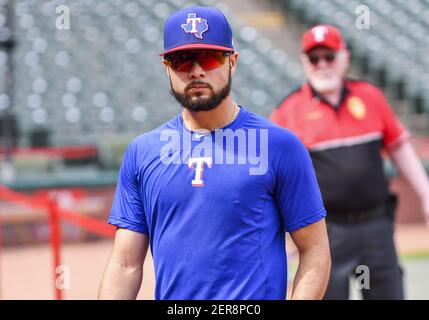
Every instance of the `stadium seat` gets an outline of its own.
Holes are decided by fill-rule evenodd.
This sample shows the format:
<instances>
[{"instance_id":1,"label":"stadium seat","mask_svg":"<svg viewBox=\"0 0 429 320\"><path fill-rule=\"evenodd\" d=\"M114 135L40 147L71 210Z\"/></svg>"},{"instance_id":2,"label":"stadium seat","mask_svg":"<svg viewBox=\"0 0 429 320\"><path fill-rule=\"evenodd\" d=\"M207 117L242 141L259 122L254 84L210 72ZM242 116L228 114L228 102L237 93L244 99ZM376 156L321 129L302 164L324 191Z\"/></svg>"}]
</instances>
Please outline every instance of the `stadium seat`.
<instances>
[{"instance_id":1,"label":"stadium seat","mask_svg":"<svg viewBox=\"0 0 429 320\"><path fill-rule=\"evenodd\" d=\"M168 15L177 9L192 4L182 0L137 0L127 3L117 0L104 0L46 1L16 1L15 8L16 22L15 39L17 43L13 58L15 62L14 76L16 84L13 110L17 115L18 123L23 132L22 143L27 143L29 133L38 128L49 130L52 145L97 143L108 135L122 135L128 137L153 129L177 114L180 108L169 93L169 83L159 57L163 48L162 39L164 21ZM274 48L273 44L259 35L254 28L244 25L233 16L230 19L235 35L235 45L242 53L242 66L234 78L236 84L234 94L239 103L267 116L285 94L302 79L302 69L284 52ZM68 5L71 9L71 30L56 30L57 14L55 10L58 5ZM195 5L216 5L214 0L198 0ZM10 57L0 53L0 65ZM0 16L6 7L0 5ZM4 31L0 26L0 40ZM228 8L223 6L224 10L228 16Z\"/></svg>"}]
</instances>

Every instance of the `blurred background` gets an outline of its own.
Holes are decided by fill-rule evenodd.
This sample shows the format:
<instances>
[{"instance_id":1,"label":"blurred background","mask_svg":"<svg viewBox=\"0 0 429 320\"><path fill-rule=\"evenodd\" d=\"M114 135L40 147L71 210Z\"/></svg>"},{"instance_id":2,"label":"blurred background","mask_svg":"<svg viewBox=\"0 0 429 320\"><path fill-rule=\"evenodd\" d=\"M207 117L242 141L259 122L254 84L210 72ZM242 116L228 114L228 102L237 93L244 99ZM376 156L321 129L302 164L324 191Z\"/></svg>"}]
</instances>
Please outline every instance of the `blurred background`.
<instances>
[{"instance_id":1,"label":"blurred background","mask_svg":"<svg viewBox=\"0 0 429 320\"><path fill-rule=\"evenodd\" d=\"M103 226L109 211L123 152L133 137L157 127L177 114L182 109L169 94L170 85L159 55L163 48L163 24L168 15L184 7L194 5L217 6L226 14L232 26L235 46L240 53L239 66L233 80L232 90L235 101L262 115L267 117L286 95L305 80L299 59L301 34L309 27L317 23L334 24L341 29L352 52L352 66L349 76L367 80L381 87L398 116L413 135L413 143L425 166L429 168L429 28L429 0L237 0L226 3L213 0L186 1L182 0L76 0L72 1L16 0L0 0L0 187L0 299L54 299L54 282L61 273L52 271L52 210L41 202L54 196L58 205L70 211L59 213L61 248L58 259L70 270L62 299L93 299L112 245L111 232ZM396 235L405 274L407 299L429 299L429 278L425 275L429 265L429 229L425 226L416 197L405 182L398 178L391 164L386 160L386 173L391 179L392 189L400 195ZM153 299L153 266L146 262L146 273L139 298ZM289 251L292 272L297 263L292 245ZM367 24L358 23L363 11L369 13ZM359 292L354 292L351 297L358 300Z\"/></svg>"}]
</instances>

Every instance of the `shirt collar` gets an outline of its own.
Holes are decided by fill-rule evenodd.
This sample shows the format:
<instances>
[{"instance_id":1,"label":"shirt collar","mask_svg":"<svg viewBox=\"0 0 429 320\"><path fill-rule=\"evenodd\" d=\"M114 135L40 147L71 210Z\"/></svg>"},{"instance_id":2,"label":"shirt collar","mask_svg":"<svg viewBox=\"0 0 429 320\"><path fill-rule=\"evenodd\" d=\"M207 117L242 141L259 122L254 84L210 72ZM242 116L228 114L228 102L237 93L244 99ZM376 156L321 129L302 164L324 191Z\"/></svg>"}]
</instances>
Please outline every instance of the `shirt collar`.
<instances>
[{"instance_id":1,"label":"shirt collar","mask_svg":"<svg viewBox=\"0 0 429 320\"><path fill-rule=\"evenodd\" d=\"M311 93L313 97L318 99L322 102L330 106L334 109L337 110L342 105L345 100L347 96L350 92L350 90L347 85L347 81L344 81L343 84L340 99L338 105L333 105L328 101L318 92L312 87L310 83L308 83L309 87L310 87Z\"/></svg>"}]
</instances>

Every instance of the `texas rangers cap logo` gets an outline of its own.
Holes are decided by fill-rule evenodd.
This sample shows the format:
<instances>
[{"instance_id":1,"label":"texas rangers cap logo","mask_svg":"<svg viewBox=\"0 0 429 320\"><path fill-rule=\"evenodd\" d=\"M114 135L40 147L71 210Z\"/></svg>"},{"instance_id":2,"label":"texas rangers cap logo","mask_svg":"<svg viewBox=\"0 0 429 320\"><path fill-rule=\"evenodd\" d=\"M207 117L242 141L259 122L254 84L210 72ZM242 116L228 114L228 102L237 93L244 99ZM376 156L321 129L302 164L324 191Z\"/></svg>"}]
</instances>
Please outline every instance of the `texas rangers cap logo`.
<instances>
[{"instance_id":1,"label":"texas rangers cap logo","mask_svg":"<svg viewBox=\"0 0 429 320\"><path fill-rule=\"evenodd\" d=\"M208 24L206 19L198 18L195 13L189 13L188 15L187 22L186 24L182 24L181 26L186 33L192 34L196 37L200 39L204 39L203 38L202 34L208 30Z\"/></svg>"}]
</instances>

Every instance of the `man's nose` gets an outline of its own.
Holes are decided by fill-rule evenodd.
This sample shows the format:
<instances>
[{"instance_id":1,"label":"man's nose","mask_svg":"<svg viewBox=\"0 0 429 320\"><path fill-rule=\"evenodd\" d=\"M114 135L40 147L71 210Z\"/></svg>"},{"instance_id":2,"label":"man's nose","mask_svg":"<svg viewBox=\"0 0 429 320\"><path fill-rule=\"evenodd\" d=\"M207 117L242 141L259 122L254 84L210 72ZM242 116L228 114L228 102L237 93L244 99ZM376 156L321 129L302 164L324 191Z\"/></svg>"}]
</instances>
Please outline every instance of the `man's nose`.
<instances>
[{"instance_id":1,"label":"man's nose","mask_svg":"<svg viewBox=\"0 0 429 320\"><path fill-rule=\"evenodd\" d=\"M189 73L189 77L193 79L201 78L205 77L206 73L206 72L201 66L198 62L199 61L195 61L194 60L193 65Z\"/></svg>"},{"instance_id":2,"label":"man's nose","mask_svg":"<svg viewBox=\"0 0 429 320\"><path fill-rule=\"evenodd\" d=\"M326 68L330 65L329 64L325 58L320 58L316 66L318 68Z\"/></svg>"}]
</instances>

